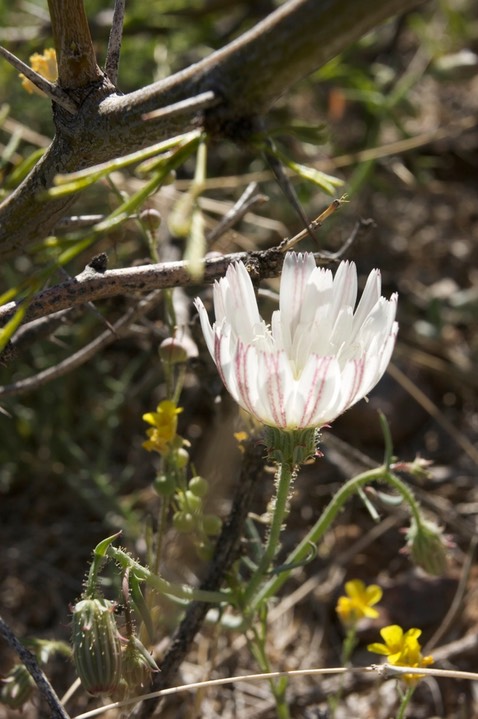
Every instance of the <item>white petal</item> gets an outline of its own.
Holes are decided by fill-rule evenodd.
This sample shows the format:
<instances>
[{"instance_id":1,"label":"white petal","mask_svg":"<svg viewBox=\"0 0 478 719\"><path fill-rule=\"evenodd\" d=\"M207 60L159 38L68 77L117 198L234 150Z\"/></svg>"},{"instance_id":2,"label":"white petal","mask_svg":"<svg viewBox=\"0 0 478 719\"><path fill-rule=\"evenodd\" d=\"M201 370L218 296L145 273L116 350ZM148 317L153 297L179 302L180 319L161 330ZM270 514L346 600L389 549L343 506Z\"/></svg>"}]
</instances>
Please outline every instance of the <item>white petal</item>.
<instances>
[{"instance_id":1,"label":"white petal","mask_svg":"<svg viewBox=\"0 0 478 719\"><path fill-rule=\"evenodd\" d=\"M332 305L330 310L331 314L331 322L334 323L339 313L342 309L349 308L354 309L357 296L357 274L355 264L351 262L341 262L334 278L333 295Z\"/></svg>"},{"instance_id":2,"label":"white petal","mask_svg":"<svg viewBox=\"0 0 478 719\"><path fill-rule=\"evenodd\" d=\"M203 304L199 299L195 301L205 339L226 388L242 407L265 424L286 429L321 426L331 421L370 392L385 372L394 347L398 326L395 320L397 300L396 294L388 300L380 296L381 286L380 271L371 271L356 311L357 279L355 264L346 262L341 263L334 277L330 271L316 267L312 254L298 255L291 253L285 257L280 292L280 309L272 314L270 330L260 315L252 283L245 266L241 262L230 266L225 277L214 285L214 303L216 320L212 328Z\"/></svg>"},{"instance_id":3,"label":"white petal","mask_svg":"<svg viewBox=\"0 0 478 719\"><path fill-rule=\"evenodd\" d=\"M367 282L356 310L354 314L354 323L353 338L359 330L366 318L372 310L380 298L381 286L381 276L379 270L372 270L368 277Z\"/></svg>"},{"instance_id":4,"label":"white petal","mask_svg":"<svg viewBox=\"0 0 478 719\"><path fill-rule=\"evenodd\" d=\"M194 301L195 306L198 312L202 331L209 351L212 357L214 358L214 333L209 320L208 315L203 303L200 298L196 298Z\"/></svg>"},{"instance_id":5,"label":"white petal","mask_svg":"<svg viewBox=\"0 0 478 719\"><path fill-rule=\"evenodd\" d=\"M312 354L297 384L295 401L298 427L321 426L330 420L335 413L334 409L339 398L340 378L340 371L338 363L335 357L319 357Z\"/></svg>"},{"instance_id":6,"label":"white petal","mask_svg":"<svg viewBox=\"0 0 478 719\"><path fill-rule=\"evenodd\" d=\"M233 263L228 269L224 281L214 286L214 299L215 309L217 301L218 309L223 310L235 333L245 341L251 343L254 339L254 328L263 322L260 316L253 286L249 275L243 263ZM216 318L218 315L218 310L216 310Z\"/></svg>"},{"instance_id":7,"label":"white petal","mask_svg":"<svg viewBox=\"0 0 478 719\"><path fill-rule=\"evenodd\" d=\"M306 305L305 295L307 287L307 281L316 267L313 255L309 253L303 254L287 253L284 261L280 287L280 320L282 328L282 337L285 349L289 353L294 341L295 329L300 321L301 313Z\"/></svg>"}]
</instances>

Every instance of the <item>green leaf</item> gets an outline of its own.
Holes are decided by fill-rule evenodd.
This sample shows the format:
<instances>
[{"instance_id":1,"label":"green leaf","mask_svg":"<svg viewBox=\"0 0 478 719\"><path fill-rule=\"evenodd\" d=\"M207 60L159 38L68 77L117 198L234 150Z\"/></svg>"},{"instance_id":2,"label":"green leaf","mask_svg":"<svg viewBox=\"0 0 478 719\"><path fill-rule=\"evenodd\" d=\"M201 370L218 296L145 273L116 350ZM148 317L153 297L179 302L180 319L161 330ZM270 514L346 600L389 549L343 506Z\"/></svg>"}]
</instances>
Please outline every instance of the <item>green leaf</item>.
<instances>
[{"instance_id":1,"label":"green leaf","mask_svg":"<svg viewBox=\"0 0 478 719\"><path fill-rule=\"evenodd\" d=\"M0 353L4 349L23 320L28 306L27 302L21 304L13 316L0 331Z\"/></svg>"},{"instance_id":2,"label":"green leaf","mask_svg":"<svg viewBox=\"0 0 478 719\"><path fill-rule=\"evenodd\" d=\"M148 159L167 152L175 148L188 146L191 141L198 140L202 133L199 129L195 131L171 138L167 140L139 151L132 153L105 163L99 164L74 173L56 175L54 181L56 186L51 188L41 195L41 198L56 198L77 192L91 185L115 171L123 169L133 164L141 163Z\"/></svg>"},{"instance_id":3,"label":"green leaf","mask_svg":"<svg viewBox=\"0 0 478 719\"><path fill-rule=\"evenodd\" d=\"M294 124L275 128L269 131L270 137L292 136L303 142L314 145L321 145L326 142L327 130L326 126L324 124L311 126L307 125Z\"/></svg>"},{"instance_id":4,"label":"green leaf","mask_svg":"<svg viewBox=\"0 0 478 719\"><path fill-rule=\"evenodd\" d=\"M34 151L18 165L8 177L5 186L8 189L13 189L17 187L46 152L44 148L39 148Z\"/></svg>"},{"instance_id":5,"label":"green leaf","mask_svg":"<svg viewBox=\"0 0 478 719\"><path fill-rule=\"evenodd\" d=\"M323 172L317 169L297 163L293 161L283 158L284 163L295 173L304 179L314 183L318 186L325 192L330 195L334 195L337 187L343 186L344 182L340 179Z\"/></svg>"}]
</instances>

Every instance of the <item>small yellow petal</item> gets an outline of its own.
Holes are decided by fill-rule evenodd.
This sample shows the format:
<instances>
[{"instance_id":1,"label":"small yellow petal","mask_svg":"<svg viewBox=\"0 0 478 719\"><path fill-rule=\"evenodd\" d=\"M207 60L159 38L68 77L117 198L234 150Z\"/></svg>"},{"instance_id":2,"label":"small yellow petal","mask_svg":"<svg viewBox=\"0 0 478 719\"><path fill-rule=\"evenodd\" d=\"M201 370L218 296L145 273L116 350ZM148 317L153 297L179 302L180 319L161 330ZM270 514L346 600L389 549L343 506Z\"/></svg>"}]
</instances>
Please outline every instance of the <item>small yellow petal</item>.
<instances>
[{"instance_id":1,"label":"small yellow petal","mask_svg":"<svg viewBox=\"0 0 478 719\"><path fill-rule=\"evenodd\" d=\"M156 418L156 413L150 412L142 415L142 419L146 422L154 426L156 423L155 416Z\"/></svg>"},{"instance_id":2,"label":"small yellow petal","mask_svg":"<svg viewBox=\"0 0 478 719\"><path fill-rule=\"evenodd\" d=\"M345 583L345 590L349 597L353 598L361 596L364 593L365 587L364 583L358 579L354 579L349 581Z\"/></svg>"},{"instance_id":3,"label":"small yellow petal","mask_svg":"<svg viewBox=\"0 0 478 719\"><path fill-rule=\"evenodd\" d=\"M390 625L381 629L380 633L386 645L393 650L396 648L401 647L402 643L403 636L403 632L402 628L398 625Z\"/></svg>"},{"instance_id":4,"label":"small yellow petal","mask_svg":"<svg viewBox=\"0 0 478 719\"><path fill-rule=\"evenodd\" d=\"M389 652L389 651L388 647L384 644L378 643L372 643L367 646L368 651L382 655L388 656Z\"/></svg>"},{"instance_id":5,"label":"small yellow petal","mask_svg":"<svg viewBox=\"0 0 478 719\"><path fill-rule=\"evenodd\" d=\"M366 587L365 592L368 604L373 605L377 603L382 599L383 593L382 589L377 585L370 585Z\"/></svg>"}]
</instances>

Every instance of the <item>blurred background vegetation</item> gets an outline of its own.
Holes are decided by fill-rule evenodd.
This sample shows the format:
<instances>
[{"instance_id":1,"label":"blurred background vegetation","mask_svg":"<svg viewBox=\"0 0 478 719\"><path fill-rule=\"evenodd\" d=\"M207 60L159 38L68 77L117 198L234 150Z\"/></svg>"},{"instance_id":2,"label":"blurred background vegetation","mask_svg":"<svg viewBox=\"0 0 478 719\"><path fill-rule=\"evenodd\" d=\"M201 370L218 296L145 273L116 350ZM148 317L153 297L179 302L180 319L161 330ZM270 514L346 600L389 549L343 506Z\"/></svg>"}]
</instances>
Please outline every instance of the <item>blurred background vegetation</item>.
<instances>
[{"instance_id":1,"label":"blurred background vegetation","mask_svg":"<svg viewBox=\"0 0 478 719\"><path fill-rule=\"evenodd\" d=\"M476 178L478 170L478 11L472 0L442 0L423 4L420 8L381 27L286 93L271 111L266 124L281 150L292 159L339 177L350 200L318 233L320 248L307 239L301 249L339 249L360 217L372 218L376 226L347 252L364 278L373 265L382 268L385 295L398 289L400 334L395 360L399 372L385 378L369 402L352 410L334 427L338 436L372 456L380 456L381 438L374 410L384 408L392 425L397 453L411 459L416 451L435 460L438 470L424 494L439 489L436 509L449 522L452 507L459 527L456 545L465 551L478 506L476 480L478 312L478 211ZM164 397L165 387L157 346L169 333L167 304L158 303L153 312L131 327L130 332L80 368L27 394L0 397L0 607L18 634L68 635L68 604L79 595L88 557L96 542L114 530L123 529L125 543L141 553L144 522L155 502L150 486L154 475L154 458L142 449L145 427L141 417ZM120 89L125 93L169 75L224 45L281 4L272 0L135 0L128 3L119 78ZM253 179L270 199L208 249L221 252L270 247L303 228L256 149L217 141L208 150L208 184L201 202L210 229ZM0 62L0 179L4 198L15 184L22 164L46 146L54 131L49 101L23 91L15 70ZM221 389L207 357L192 360L184 396L180 432L191 440L199 468L216 475L218 508L227 506L234 461L213 457L224 436L213 431L226 415L234 428L238 426L225 397L221 406L214 402ZM118 298L70 313L53 333L28 346L18 346L13 357L0 368L0 383L6 386L54 365L89 342L129 308L129 298ZM46 0L0 2L0 42L24 60L51 45ZM81 271L95 253L108 252L110 269L149 261L148 234L135 219L98 240L89 250L50 277L50 285ZM177 182L148 200L145 206L162 212L159 259L180 257L185 246L168 228L168 218L194 174L194 162L189 161L177 172ZM132 194L141 183L132 170L78 195L73 214L108 213L118 205L118 195ZM44 245L0 268L2 292L20 283L48 261L55 262L58 250ZM112 12L111 3L87 0L86 7L100 64L104 59ZM298 493L319 508L341 475L330 459ZM317 216L331 200L313 184L295 175L291 180L309 218ZM398 529L390 541L393 563L384 550L368 569L373 579L386 568L388 579L404 570L404 559L397 557ZM193 315L190 331L202 349ZM358 521L347 514L342 525ZM207 290L198 286L187 298ZM172 561L169 571L182 575Z\"/></svg>"}]
</instances>

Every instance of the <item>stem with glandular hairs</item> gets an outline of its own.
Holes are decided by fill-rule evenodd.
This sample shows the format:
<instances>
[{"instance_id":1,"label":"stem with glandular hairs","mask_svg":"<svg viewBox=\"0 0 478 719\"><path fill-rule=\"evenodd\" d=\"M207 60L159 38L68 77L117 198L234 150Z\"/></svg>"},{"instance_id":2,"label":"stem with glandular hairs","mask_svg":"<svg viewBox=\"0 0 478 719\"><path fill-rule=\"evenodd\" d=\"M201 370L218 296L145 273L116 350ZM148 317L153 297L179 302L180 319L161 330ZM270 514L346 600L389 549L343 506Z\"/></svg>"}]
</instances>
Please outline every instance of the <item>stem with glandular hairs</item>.
<instances>
[{"instance_id":1,"label":"stem with glandular hairs","mask_svg":"<svg viewBox=\"0 0 478 719\"><path fill-rule=\"evenodd\" d=\"M286 565L296 566L300 562L304 561L310 551L310 544L315 545L320 540L348 499L360 488L374 481L381 481L390 484L403 498L408 505L412 515L419 527L422 523L419 506L410 488L395 475L383 466L358 475L347 482L334 496L318 520L296 548L290 554L285 561ZM248 607L248 611L251 615L259 607L261 603L276 595L278 591L288 578L292 569L280 573L264 585L261 589L252 599Z\"/></svg>"},{"instance_id":2,"label":"stem with glandular hairs","mask_svg":"<svg viewBox=\"0 0 478 719\"><path fill-rule=\"evenodd\" d=\"M248 611L248 605L262 581L270 566L278 548L284 517L287 512L288 502L291 484L297 472L288 463L283 463L277 466L276 479L276 496L274 502L272 518L267 541L265 549L258 566L250 580L243 596L242 601L245 611Z\"/></svg>"}]
</instances>

